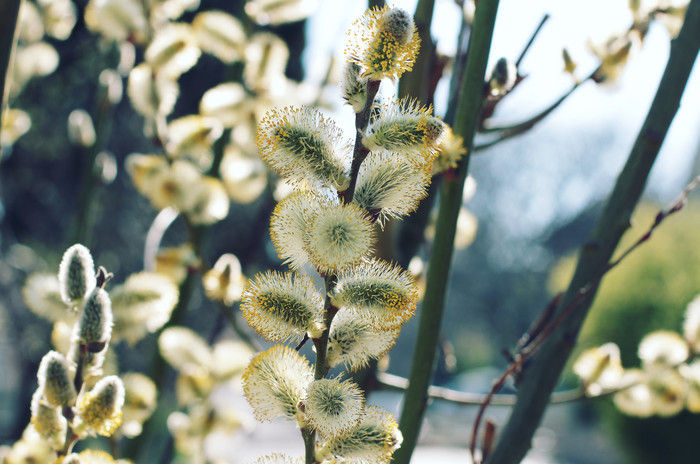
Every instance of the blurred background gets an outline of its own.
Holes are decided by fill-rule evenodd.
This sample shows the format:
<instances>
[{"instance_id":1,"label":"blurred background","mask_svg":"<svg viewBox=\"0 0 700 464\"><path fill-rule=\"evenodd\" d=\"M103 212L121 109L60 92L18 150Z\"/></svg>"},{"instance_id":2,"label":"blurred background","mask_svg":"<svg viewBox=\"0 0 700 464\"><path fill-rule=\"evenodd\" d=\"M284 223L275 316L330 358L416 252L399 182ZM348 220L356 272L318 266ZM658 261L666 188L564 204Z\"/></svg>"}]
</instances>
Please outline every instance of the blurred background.
<instances>
[{"instance_id":1,"label":"blurred background","mask_svg":"<svg viewBox=\"0 0 700 464\"><path fill-rule=\"evenodd\" d=\"M554 112L528 132L474 153L470 165L476 191L465 205L473 216L469 231L479 224L472 243L455 254L436 383L462 391L485 392L507 364L502 350L511 350L555 292L566 289L576 253L588 234L625 161L653 97L669 53L670 36L666 26L654 20L643 42L635 45L623 73L612 82L584 82ZM32 127L13 144L4 146L0 163L0 360L0 445L17 441L28 422L38 363L50 345L52 325L27 310L21 294L24 281L33 272L55 272L64 249L79 240L91 249L96 262L114 273L117 282L144 268L145 239L157 212L136 190L123 165L128 154L153 152L157 145L143 133L143 120L125 96L112 107L99 162L86 164L86 150L70 141L66 122L75 108L97 113L100 75L105 68L116 68L122 58L118 47L87 28L82 16L87 2L76 0L76 25L65 39L46 38L60 57L55 72L31 79L9 104L28 113ZM700 211L695 194L686 210L666 221L652 240L606 278L580 339L580 350L612 340L620 345L624 366L636 366L638 341L653 329L679 330L686 306L700 291ZM489 124L500 126L516 123L540 112L572 87L573 77L563 71L562 47L579 63L575 74L582 79L600 64L587 43L599 43L630 26L633 18L626 0L593 0L586 2L501 0L490 60L492 67L501 56L514 62L545 14L550 15L518 70L527 77L498 107ZM700 427L700 418L685 412L671 418L634 419L622 415L605 399L551 406L533 444L530 462L613 463L695 462L698 448L691 435ZM348 0L329 2L297 2L309 8L308 18L276 25L255 24L282 37L290 49L285 78L301 83L293 91L318 104L352 135L352 111L341 103L336 66L342 59L345 30L367 5ZM626 238L628 243L646 231L658 210L676 197L689 180L700 174L700 76L696 68L648 183L645 199ZM271 188L247 204L232 202L227 217L209 228L203 254L212 262L223 253L235 253L248 277L262 270L281 267L266 230L274 198ZM465 457L476 407L435 402L429 409L423 441L415 462L444 462ZM181 93L170 119L197 112L202 93L239 72L204 54L195 66L179 78ZM470 8L448 0L437 0L432 29L439 54L454 56L464 11ZM283 444L300 451L303 443L287 423L245 431L245 440L256 440L255 454L231 456L230 462L245 462L264 452L281 451ZM183 324L207 336L219 332L222 320L199 286L195 286ZM387 373L408 376L418 317L414 317L405 327L390 357ZM121 368L147 372L146 354L156 346L151 336L133 346L117 345ZM191 22L196 11L223 10L244 17L245 2L201 0L198 10L186 11L179 21ZM435 113L443 117L449 106L449 68L436 87ZM163 246L179 245L188 231L176 222L163 236ZM398 411L399 395L378 391L370 399ZM488 412L503 426L508 408L493 406ZM578 382L570 372L562 378L561 390L575 388ZM398 1L391 4L413 12L416 2ZM419 246L419 257L427 258L429 240ZM86 177L100 179L86 191Z\"/></svg>"}]
</instances>

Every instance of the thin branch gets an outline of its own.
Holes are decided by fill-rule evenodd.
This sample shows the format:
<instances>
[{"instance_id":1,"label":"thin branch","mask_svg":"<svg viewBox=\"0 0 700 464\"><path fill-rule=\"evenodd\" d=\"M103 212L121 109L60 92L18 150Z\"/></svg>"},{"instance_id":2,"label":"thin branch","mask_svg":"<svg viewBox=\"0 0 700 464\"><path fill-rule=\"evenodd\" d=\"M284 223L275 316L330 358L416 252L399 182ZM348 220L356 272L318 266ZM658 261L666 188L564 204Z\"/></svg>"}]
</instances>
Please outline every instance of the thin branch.
<instances>
[{"instance_id":1,"label":"thin branch","mask_svg":"<svg viewBox=\"0 0 700 464\"><path fill-rule=\"evenodd\" d=\"M495 95L491 94L489 83L484 84L484 92L485 100L479 124L479 133L483 130L484 121L488 119L492 116L500 102L515 89L527 76L520 72L520 65L543 26L549 18L549 14L545 14L537 27L530 37L519 57L514 65L515 69L515 79L512 86Z\"/></svg>"},{"instance_id":2,"label":"thin branch","mask_svg":"<svg viewBox=\"0 0 700 464\"><path fill-rule=\"evenodd\" d=\"M507 126L483 127L479 133L486 133L499 132L498 136L493 140L475 145L474 152L477 153L513 137L520 135L529 130L548 116L563 103L577 89L585 82L591 79L599 69L597 67L596 70L585 78L577 83L557 100L538 114L522 122Z\"/></svg>"},{"instance_id":3,"label":"thin branch","mask_svg":"<svg viewBox=\"0 0 700 464\"><path fill-rule=\"evenodd\" d=\"M178 211L171 207L166 207L160 211L152 223L146 235L144 250L144 269L150 271L155 270L156 261L156 257L163 237L167 229L179 215Z\"/></svg>"},{"instance_id":4,"label":"thin branch","mask_svg":"<svg viewBox=\"0 0 700 464\"><path fill-rule=\"evenodd\" d=\"M476 406L483 404L487 397L487 394L467 392L431 385L428 389L428 395L431 399L440 400L456 404ZM380 386L387 390L404 391L408 388L409 382L406 378L384 372L377 372L376 378ZM550 403L555 404L568 403L578 401L587 398L582 388L580 388L558 392L553 393ZM499 394L494 396L490 404L493 406L510 406L514 405L517 397L513 394Z\"/></svg>"},{"instance_id":5,"label":"thin branch","mask_svg":"<svg viewBox=\"0 0 700 464\"><path fill-rule=\"evenodd\" d=\"M516 69L519 69L522 61L526 55L534 41L544 25L550 17L549 14L545 14L522 51L515 64Z\"/></svg>"}]
</instances>

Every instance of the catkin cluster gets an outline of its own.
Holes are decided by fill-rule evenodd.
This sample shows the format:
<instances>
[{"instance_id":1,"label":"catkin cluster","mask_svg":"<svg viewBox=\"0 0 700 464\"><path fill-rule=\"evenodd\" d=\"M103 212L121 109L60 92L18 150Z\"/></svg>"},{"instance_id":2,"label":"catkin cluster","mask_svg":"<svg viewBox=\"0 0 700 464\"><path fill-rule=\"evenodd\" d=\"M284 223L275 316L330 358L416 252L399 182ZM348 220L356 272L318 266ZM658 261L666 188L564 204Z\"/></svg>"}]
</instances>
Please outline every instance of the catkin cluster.
<instances>
[{"instance_id":1,"label":"catkin cluster","mask_svg":"<svg viewBox=\"0 0 700 464\"><path fill-rule=\"evenodd\" d=\"M376 227L389 218L399 218L413 212L427 192L438 153L447 129L445 124L417 102L407 99L377 103L375 99L382 79L394 80L411 68L420 43L411 15L400 9L371 9L351 26L342 91L343 97L356 113L356 140L348 140L334 121L312 107L288 107L269 110L259 125L256 140L262 157L269 167L294 186L294 191L277 205L270 220L271 239L279 255L291 269L287 272L269 271L257 275L244 290L242 310L246 320L264 339L279 343L313 340L317 356L313 365L289 345L277 344L255 356L243 374L244 392L258 419L265 422L281 416L297 422L311 455L306 455L306 462L387 462L403 440L392 414L374 405L365 405L364 394L356 384L341 377L326 378L330 368L341 365L350 370L360 369L392 348L403 324L413 315L420 294L411 275L398 266L373 257ZM261 458L260 463L296 462L287 456L275 455ZM314 270L325 279L325 291L320 290L306 271ZM442 169L454 166L448 160Z\"/></svg>"},{"instance_id":2,"label":"catkin cluster","mask_svg":"<svg viewBox=\"0 0 700 464\"><path fill-rule=\"evenodd\" d=\"M111 436L122 423L122 410L125 400L125 389L123 381L115 375L103 376L102 369L107 349L112 336L113 316L110 296L103 287L107 277L106 272L101 267L96 274L90 251L82 245L77 244L69 248L65 253L59 267L58 280L58 289L62 299L77 315L71 331L70 345L66 353L51 351L43 357L37 374L38 387L33 396L31 407L31 422L34 429L60 456L68 454L76 441L89 435Z\"/></svg>"},{"instance_id":3,"label":"catkin cluster","mask_svg":"<svg viewBox=\"0 0 700 464\"><path fill-rule=\"evenodd\" d=\"M641 368L623 368L620 358L620 350L616 344L610 343L584 351L577 360L573 368L580 379L587 396L597 396L608 393L614 393L614 403L621 412L636 417L673 416L686 409L694 414L700 412L700 360L696 359L700 351L700 295L687 306L682 334L667 330L660 330L647 334L641 341L638 348L638 356L641 362Z\"/></svg>"}]
</instances>

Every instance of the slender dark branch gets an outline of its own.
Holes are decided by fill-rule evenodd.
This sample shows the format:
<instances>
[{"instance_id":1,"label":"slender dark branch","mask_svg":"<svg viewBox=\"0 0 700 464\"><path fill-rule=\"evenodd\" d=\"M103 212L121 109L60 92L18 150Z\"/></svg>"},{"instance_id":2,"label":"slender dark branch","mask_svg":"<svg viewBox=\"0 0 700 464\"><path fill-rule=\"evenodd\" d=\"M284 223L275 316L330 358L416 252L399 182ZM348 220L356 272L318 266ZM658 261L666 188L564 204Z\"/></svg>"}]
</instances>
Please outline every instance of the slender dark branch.
<instances>
[{"instance_id":1,"label":"slender dark branch","mask_svg":"<svg viewBox=\"0 0 700 464\"><path fill-rule=\"evenodd\" d=\"M299 342L295 348L295 351L300 351L302 348L310 338L308 334L309 333L305 333L301 341Z\"/></svg>"},{"instance_id":2,"label":"slender dark branch","mask_svg":"<svg viewBox=\"0 0 700 464\"><path fill-rule=\"evenodd\" d=\"M477 153L513 137L520 135L529 130L548 116L562 104L577 89L585 82L592 78L598 69L579 82L575 83L575 85L549 106L536 115L522 122L508 126L490 127L483 127L479 132L484 133L499 132L498 136L493 140L475 145L473 153Z\"/></svg>"},{"instance_id":3,"label":"slender dark branch","mask_svg":"<svg viewBox=\"0 0 700 464\"><path fill-rule=\"evenodd\" d=\"M380 86L381 81L373 80L368 80L366 101L363 110L356 114L355 122L356 132L356 136L353 154L353 157L350 174L350 185L344 192L340 192L344 202L348 203L352 201L360 167L369 152L362 142L363 133L369 122L372 106Z\"/></svg>"},{"instance_id":4,"label":"slender dark branch","mask_svg":"<svg viewBox=\"0 0 700 464\"><path fill-rule=\"evenodd\" d=\"M542 28L547 21L550 17L549 14L545 14L522 51L515 64L516 69L519 69L522 61Z\"/></svg>"}]
</instances>

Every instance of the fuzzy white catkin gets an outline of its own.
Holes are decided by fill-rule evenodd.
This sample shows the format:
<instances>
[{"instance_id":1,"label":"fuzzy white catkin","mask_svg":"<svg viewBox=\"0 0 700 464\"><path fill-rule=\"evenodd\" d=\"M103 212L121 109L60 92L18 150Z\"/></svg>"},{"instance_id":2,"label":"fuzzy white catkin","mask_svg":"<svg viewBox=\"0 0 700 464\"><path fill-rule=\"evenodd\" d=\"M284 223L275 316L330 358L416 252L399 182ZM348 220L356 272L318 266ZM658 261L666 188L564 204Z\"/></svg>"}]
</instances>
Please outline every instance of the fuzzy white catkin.
<instances>
[{"instance_id":1,"label":"fuzzy white catkin","mask_svg":"<svg viewBox=\"0 0 700 464\"><path fill-rule=\"evenodd\" d=\"M86 300L77 327L77 340L87 344L96 343L108 342L111 336L113 321L113 316L111 306L111 301L107 292L101 288L95 288Z\"/></svg>"},{"instance_id":2,"label":"fuzzy white catkin","mask_svg":"<svg viewBox=\"0 0 700 464\"><path fill-rule=\"evenodd\" d=\"M43 397L45 402L54 407L69 405L76 399L76 391L70 373L66 358L61 354L55 351L49 351L42 359L37 374L39 387L43 389Z\"/></svg>"},{"instance_id":3,"label":"fuzzy white catkin","mask_svg":"<svg viewBox=\"0 0 700 464\"><path fill-rule=\"evenodd\" d=\"M89 250L84 246L80 244L75 244L66 251L59 266L59 271L58 275L59 279L61 296L63 300L67 304L71 304L83 299L90 292L95 288L96 280L93 260Z\"/></svg>"}]
</instances>

